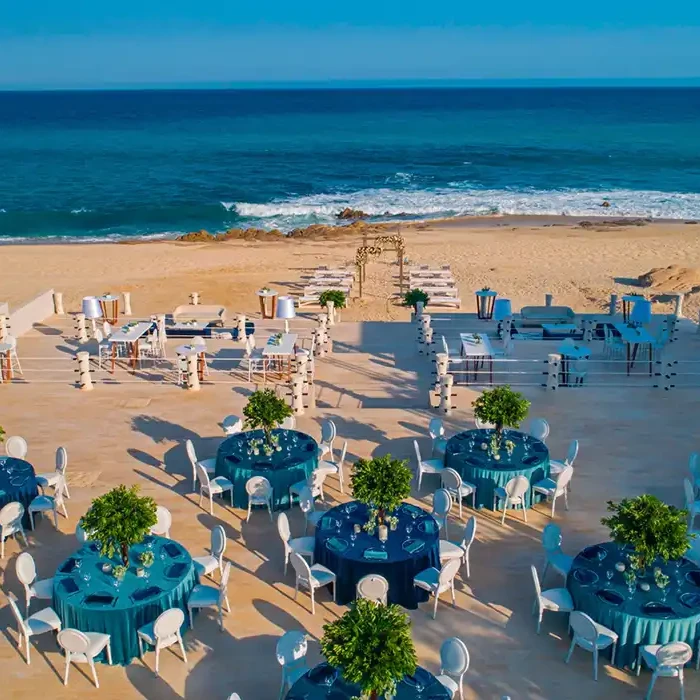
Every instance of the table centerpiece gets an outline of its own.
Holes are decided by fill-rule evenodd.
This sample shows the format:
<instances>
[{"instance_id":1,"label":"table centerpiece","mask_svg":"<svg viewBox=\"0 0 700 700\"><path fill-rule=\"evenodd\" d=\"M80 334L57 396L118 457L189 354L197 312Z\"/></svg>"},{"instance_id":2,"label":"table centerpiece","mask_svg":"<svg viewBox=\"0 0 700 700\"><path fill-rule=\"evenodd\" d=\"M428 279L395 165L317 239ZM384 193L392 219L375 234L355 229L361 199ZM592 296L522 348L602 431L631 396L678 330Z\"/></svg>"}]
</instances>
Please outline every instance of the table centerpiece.
<instances>
[{"instance_id":1,"label":"table centerpiece","mask_svg":"<svg viewBox=\"0 0 700 700\"><path fill-rule=\"evenodd\" d=\"M503 445L511 455L515 445L510 441L503 442L503 431L504 427L518 428L528 414L530 403L521 393L513 391L508 384L490 390L486 390L472 403L475 418L485 423L489 423L494 425L487 448L495 460L500 458L500 450Z\"/></svg>"},{"instance_id":2,"label":"table centerpiece","mask_svg":"<svg viewBox=\"0 0 700 700\"><path fill-rule=\"evenodd\" d=\"M278 397L272 389L265 389L252 393L243 411L245 419L245 427L251 430L262 429L264 436L264 441L260 444L250 445L254 452L262 449L268 457L279 445L279 438L271 433L276 428L287 418L292 415L292 410L284 400Z\"/></svg>"}]
</instances>

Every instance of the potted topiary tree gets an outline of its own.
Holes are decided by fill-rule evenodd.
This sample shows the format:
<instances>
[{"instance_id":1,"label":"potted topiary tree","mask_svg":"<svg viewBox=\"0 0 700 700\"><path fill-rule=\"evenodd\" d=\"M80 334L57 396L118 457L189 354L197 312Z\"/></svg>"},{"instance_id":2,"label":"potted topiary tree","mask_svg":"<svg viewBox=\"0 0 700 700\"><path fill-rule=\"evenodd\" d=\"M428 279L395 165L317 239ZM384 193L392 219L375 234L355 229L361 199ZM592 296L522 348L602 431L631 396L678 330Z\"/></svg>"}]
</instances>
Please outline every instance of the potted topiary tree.
<instances>
[{"instance_id":1,"label":"potted topiary tree","mask_svg":"<svg viewBox=\"0 0 700 700\"><path fill-rule=\"evenodd\" d=\"M329 664L337 668L347 682L359 685L364 698L375 700L382 695L396 694L396 684L406 676L415 673L417 658L410 632L410 618L398 605L384 605L365 599L357 599L343 616L323 627L324 633L320 643L322 652Z\"/></svg>"},{"instance_id":2,"label":"potted topiary tree","mask_svg":"<svg viewBox=\"0 0 700 700\"><path fill-rule=\"evenodd\" d=\"M643 576L647 567L651 566L656 558L661 558L664 562L681 559L689 548L691 539L696 536L688 531L687 512L665 503L653 495L646 494L630 499L625 499L616 503L610 500L607 504L607 510L613 515L601 519L601 523L609 528L611 539L620 545L632 547L633 565Z\"/></svg>"},{"instance_id":3,"label":"potted topiary tree","mask_svg":"<svg viewBox=\"0 0 700 700\"><path fill-rule=\"evenodd\" d=\"M129 565L129 547L142 541L157 521L156 504L152 498L138 496L139 488L136 484L129 488L122 485L95 499L86 513L80 520L81 528L90 534L90 538L100 543L102 555L112 557L119 551L124 567Z\"/></svg>"},{"instance_id":4,"label":"potted topiary tree","mask_svg":"<svg viewBox=\"0 0 700 700\"><path fill-rule=\"evenodd\" d=\"M424 291L418 288L412 289L405 293L404 298L404 306L409 306L413 307L415 313L417 313L417 303L422 301L424 308L429 302L430 296Z\"/></svg>"},{"instance_id":5,"label":"potted topiary tree","mask_svg":"<svg viewBox=\"0 0 700 700\"><path fill-rule=\"evenodd\" d=\"M499 440L504 427L518 428L523 420L527 417L530 404L521 394L512 390L507 384L490 390L486 390L472 403L475 417L484 422L494 424Z\"/></svg>"},{"instance_id":6,"label":"potted topiary tree","mask_svg":"<svg viewBox=\"0 0 700 700\"><path fill-rule=\"evenodd\" d=\"M272 446L272 430L276 428L288 417L292 415L292 410L284 400L278 397L272 389L266 389L259 391L254 391L243 411L245 418L245 426L251 430L262 429L265 436L265 441L268 446Z\"/></svg>"}]
</instances>

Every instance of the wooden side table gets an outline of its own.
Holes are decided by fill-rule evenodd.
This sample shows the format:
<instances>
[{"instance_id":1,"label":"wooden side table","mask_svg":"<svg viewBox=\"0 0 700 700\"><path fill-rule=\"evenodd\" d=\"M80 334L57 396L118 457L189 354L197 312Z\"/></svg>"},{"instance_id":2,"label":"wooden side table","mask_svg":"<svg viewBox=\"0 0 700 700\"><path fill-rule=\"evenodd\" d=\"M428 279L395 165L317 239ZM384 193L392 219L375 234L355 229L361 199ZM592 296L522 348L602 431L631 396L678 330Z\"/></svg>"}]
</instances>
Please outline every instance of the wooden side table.
<instances>
[{"instance_id":1,"label":"wooden side table","mask_svg":"<svg viewBox=\"0 0 700 700\"><path fill-rule=\"evenodd\" d=\"M274 290L261 290L256 291L259 298L261 317L263 319L275 319L276 304L278 293ZM270 303L270 311L267 311L268 299Z\"/></svg>"}]
</instances>

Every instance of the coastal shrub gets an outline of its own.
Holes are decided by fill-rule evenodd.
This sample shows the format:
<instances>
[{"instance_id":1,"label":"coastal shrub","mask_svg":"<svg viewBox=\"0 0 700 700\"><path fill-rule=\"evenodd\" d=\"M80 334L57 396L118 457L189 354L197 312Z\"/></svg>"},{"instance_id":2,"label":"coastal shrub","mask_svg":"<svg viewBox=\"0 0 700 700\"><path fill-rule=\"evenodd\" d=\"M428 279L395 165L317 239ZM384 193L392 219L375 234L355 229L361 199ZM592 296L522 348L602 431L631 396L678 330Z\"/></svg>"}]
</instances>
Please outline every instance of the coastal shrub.
<instances>
[{"instance_id":1,"label":"coastal shrub","mask_svg":"<svg viewBox=\"0 0 700 700\"><path fill-rule=\"evenodd\" d=\"M418 302L423 302L424 306L427 306L430 298L426 292L418 288L405 292L404 299L404 306L412 306L416 311L416 306Z\"/></svg>"},{"instance_id":2,"label":"coastal shrub","mask_svg":"<svg viewBox=\"0 0 700 700\"><path fill-rule=\"evenodd\" d=\"M498 433L505 427L518 428L523 420L527 417L530 404L520 393L512 390L509 385L503 385L490 390L486 390L472 403L475 417L484 422L494 424Z\"/></svg>"},{"instance_id":3,"label":"coastal shrub","mask_svg":"<svg viewBox=\"0 0 700 700\"><path fill-rule=\"evenodd\" d=\"M345 681L359 685L364 696L374 700L381 696L395 695L397 683L406 676L415 673L417 658L410 631L410 618L397 604L383 605L367 599L359 599L350 605L350 609L339 618L323 626L324 633L320 643L322 654L331 665L339 669Z\"/></svg>"},{"instance_id":4,"label":"coastal shrub","mask_svg":"<svg viewBox=\"0 0 700 700\"><path fill-rule=\"evenodd\" d=\"M354 464L354 471L351 479L353 494L356 499L383 512L392 511L400 505L410 494L411 489L412 473L405 460L392 459L390 454L370 460L360 459Z\"/></svg>"},{"instance_id":5,"label":"coastal shrub","mask_svg":"<svg viewBox=\"0 0 700 700\"><path fill-rule=\"evenodd\" d=\"M319 296L319 302L322 307L325 307L328 302L332 301L336 309L345 308L346 304L346 294L341 290L325 290Z\"/></svg>"},{"instance_id":6,"label":"coastal shrub","mask_svg":"<svg viewBox=\"0 0 700 700\"><path fill-rule=\"evenodd\" d=\"M253 392L250 397L243 411L245 418L245 427L251 429L262 429L264 433L267 444L271 444L271 431L276 428L288 417L292 415L292 411L289 405L282 399L278 397L271 388Z\"/></svg>"}]
</instances>

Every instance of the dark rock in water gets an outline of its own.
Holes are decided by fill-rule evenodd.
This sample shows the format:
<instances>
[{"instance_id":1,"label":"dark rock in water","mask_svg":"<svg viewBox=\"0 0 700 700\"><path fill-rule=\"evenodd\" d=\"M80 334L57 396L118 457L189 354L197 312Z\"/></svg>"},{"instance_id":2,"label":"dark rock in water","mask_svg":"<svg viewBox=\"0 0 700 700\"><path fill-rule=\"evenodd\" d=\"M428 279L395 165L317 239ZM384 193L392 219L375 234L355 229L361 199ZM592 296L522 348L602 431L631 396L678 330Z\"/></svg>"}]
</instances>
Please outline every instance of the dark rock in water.
<instances>
[{"instance_id":1,"label":"dark rock in water","mask_svg":"<svg viewBox=\"0 0 700 700\"><path fill-rule=\"evenodd\" d=\"M609 208L611 205L609 201L606 200L601 203L603 204L599 205L604 208Z\"/></svg>"},{"instance_id":2,"label":"dark rock in water","mask_svg":"<svg viewBox=\"0 0 700 700\"><path fill-rule=\"evenodd\" d=\"M697 221L689 220L688 221L684 221L684 224L687 225L694 225L698 223Z\"/></svg>"},{"instance_id":3,"label":"dark rock in water","mask_svg":"<svg viewBox=\"0 0 700 700\"><path fill-rule=\"evenodd\" d=\"M191 232L180 236L176 239L179 241L190 242L206 242L215 240L215 236L204 229L199 231Z\"/></svg>"},{"instance_id":4,"label":"dark rock in water","mask_svg":"<svg viewBox=\"0 0 700 700\"><path fill-rule=\"evenodd\" d=\"M635 226L641 227L647 225L651 221L650 219L634 218L627 219L613 219L594 222L587 220L580 221L578 224L578 228L589 229L604 230L608 228Z\"/></svg>"},{"instance_id":5,"label":"dark rock in water","mask_svg":"<svg viewBox=\"0 0 700 700\"><path fill-rule=\"evenodd\" d=\"M346 207L336 214L336 218L342 220L350 220L365 219L369 217L369 215L361 210L352 208Z\"/></svg>"}]
</instances>

